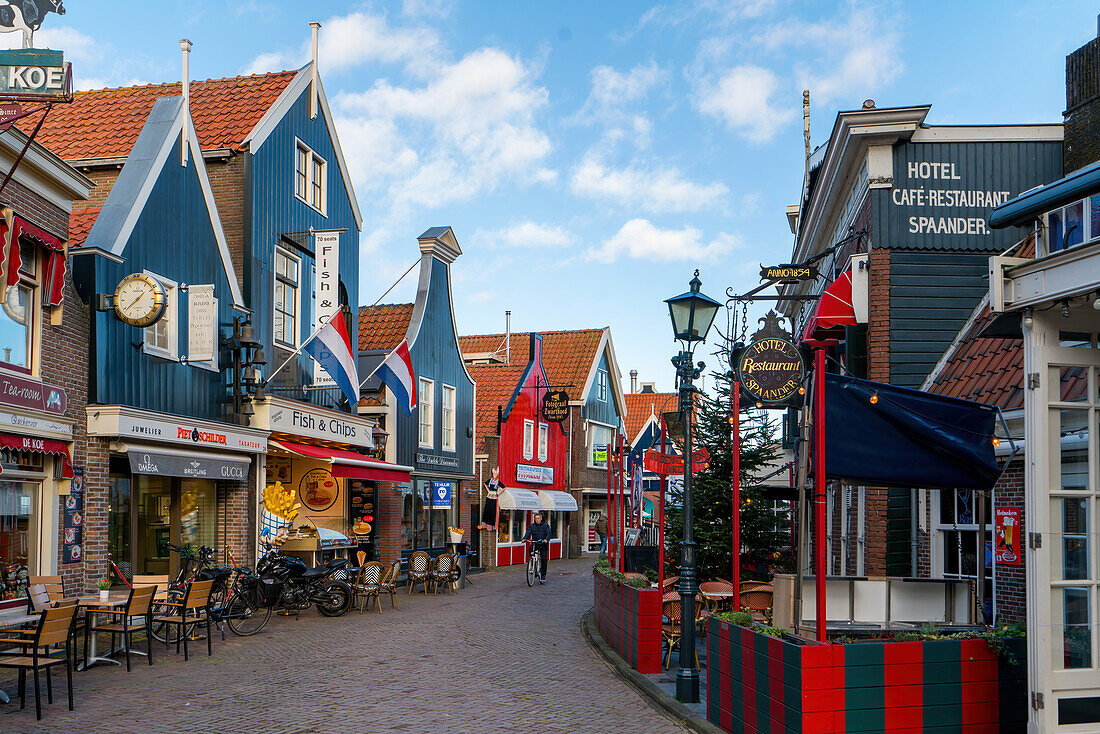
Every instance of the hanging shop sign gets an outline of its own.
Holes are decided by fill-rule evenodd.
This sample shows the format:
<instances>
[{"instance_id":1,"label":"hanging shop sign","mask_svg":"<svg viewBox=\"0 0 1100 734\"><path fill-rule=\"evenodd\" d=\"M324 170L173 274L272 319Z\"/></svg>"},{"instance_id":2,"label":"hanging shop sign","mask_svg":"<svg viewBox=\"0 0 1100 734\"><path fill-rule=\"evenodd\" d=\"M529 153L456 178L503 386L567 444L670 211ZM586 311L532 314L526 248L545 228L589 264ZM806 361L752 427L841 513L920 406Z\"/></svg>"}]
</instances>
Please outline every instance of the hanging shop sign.
<instances>
[{"instance_id":1,"label":"hanging shop sign","mask_svg":"<svg viewBox=\"0 0 1100 734\"><path fill-rule=\"evenodd\" d=\"M4 375L0 380L0 403L14 407L34 409L49 413L63 415L67 407L67 394L63 388L50 385L40 382L11 375Z\"/></svg>"},{"instance_id":2,"label":"hanging shop sign","mask_svg":"<svg viewBox=\"0 0 1100 734\"><path fill-rule=\"evenodd\" d=\"M216 369L217 329L217 319L218 299L214 297L214 287L211 283L188 286L188 361L195 363L213 363Z\"/></svg>"},{"instance_id":3,"label":"hanging shop sign","mask_svg":"<svg viewBox=\"0 0 1100 734\"><path fill-rule=\"evenodd\" d=\"M49 101L68 101L71 97L71 65L65 62L61 51L27 48L0 51L0 97Z\"/></svg>"},{"instance_id":4,"label":"hanging shop sign","mask_svg":"<svg viewBox=\"0 0 1100 734\"><path fill-rule=\"evenodd\" d=\"M667 476L683 475L684 470L684 457L679 454L669 454L663 453L656 449L650 449L645 452L644 461L644 470L657 474ZM706 469L709 464L710 456L709 452L705 447L701 447L693 452L692 472L697 473Z\"/></svg>"},{"instance_id":5,"label":"hanging shop sign","mask_svg":"<svg viewBox=\"0 0 1100 734\"><path fill-rule=\"evenodd\" d=\"M336 479L328 469L316 468L305 473L299 485L299 494L300 502L311 511L321 512L331 507L336 501L339 494L339 486Z\"/></svg>"},{"instance_id":6,"label":"hanging shop sign","mask_svg":"<svg viewBox=\"0 0 1100 734\"><path fill-rule=\"evenodd\" d=\"M8 129L14 123L15 118L21 117L24 111L23 106L16 102L5 102L0 104L0 131Z\"/></svg>"},{"instance_id":7,"label":"hanging shop sign","mask_svg":"<svg viewBox=\"0 0 1100 734\"><path fill-rule=\"evenodd\" d=\"M816 280L818 273L815 267L807 265L784 264L773 266L760 266L760 280L777 280L781 284L796 284L800 282Z\"/></svg>"},{"instance_id":8,"label":"hanging shop sign","mask_svg":"<svg viewBox=\"0 0 1100 734\"><path fill-rule=\"evenodd\" d=\"M431 482L431 509L450 509L452 502L451 500L453 487L453 482Z\"/></svg>"},{"instance_id":9,"label":"hanging shop sign","mask_svg":"<svg viewBox=\"0 0 1100 734\"><path fill-rule=\"evenodd\" d=\"M521 482L552 485L554 481L554 472L553 467L540 466L534 465L516 464L516 480Z\"/></svg>"},{"instance_id":10,"label":"hanging shop sign","mask_svg":"<svg viewBox=\"0 0 1100 734\"><path fill-rule=\"evenodd\" d=\"M1021 526L1021 507L997 507L996 512L994 533L995 539L995 562L999 565L1021 565L1022 559L1022 550L1020 546Z\"/></svg>"},{"instance_id":11,"label":"hanging shop sign","mask_svg":"<svg viewBox=\"0 0 1100 734\"><path fill-rule=\"evenodd\" d=\"M339 294L339 266L340 232L314 232L315 271L314 284L314 316L313 331L317 330L333 316L340 309ZM313 360L313 385L320 387L335 387L336 383L318 361Z\"/></svg>"},{"instance_id":12,"label":"hanging shop sign","mask_svg":"<svg viewBox=\"0 0 1100 734\"><path fill-rule=\"evenodd\" d=\"M545 394L542 400L542 411L544 419L548 422L560 423L568 419L569 413L569 395L563 391L552 391Z\"/></svg>"},{"instance_id":13,"label":"hanging shop sign","mask_svg":"<svg viewBox=\"0 0 1100 734\"><path fill-rule=\"evenodd\" d=\"M794 398L805 377L805 364L801 353L797 346L788 340L776 338L765 338L750 343L742 351L737 362L737 378L743 390L757 402L768 403L781 403Z\"/></svg>"}]
</instances>

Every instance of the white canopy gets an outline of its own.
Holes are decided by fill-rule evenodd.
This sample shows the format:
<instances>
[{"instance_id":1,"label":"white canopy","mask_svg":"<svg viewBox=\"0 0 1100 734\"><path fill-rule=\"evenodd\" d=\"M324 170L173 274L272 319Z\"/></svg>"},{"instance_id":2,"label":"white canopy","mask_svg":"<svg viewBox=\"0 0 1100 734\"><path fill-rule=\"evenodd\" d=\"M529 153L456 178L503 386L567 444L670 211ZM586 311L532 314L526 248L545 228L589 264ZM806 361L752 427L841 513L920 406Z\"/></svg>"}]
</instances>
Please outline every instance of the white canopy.
<instances>
[{"instance_id":1,"label":"white canopy","mask_svg":"<svg viewBox=\"0 0 1100 734\"><path fill-rule=\"evenodd\" d=\"M568 492L556 490L537 490L538 497L541 501L541 508L545 510L564 511L574 511L578 510L578 505L574 497Z\"/></svg>"},{"instance_id":2,"label":"white canopy","mask_svg":"<svg viewBox=\"0 0 1100 734\"><path fill-rule=\"evenodd\" d=\"M534 492L529 490L517 488L508 488L501 491L498 496L498 508L508 510L538 511L542 509L542 504L538 495Z\"/></svg>"}]
</instances>

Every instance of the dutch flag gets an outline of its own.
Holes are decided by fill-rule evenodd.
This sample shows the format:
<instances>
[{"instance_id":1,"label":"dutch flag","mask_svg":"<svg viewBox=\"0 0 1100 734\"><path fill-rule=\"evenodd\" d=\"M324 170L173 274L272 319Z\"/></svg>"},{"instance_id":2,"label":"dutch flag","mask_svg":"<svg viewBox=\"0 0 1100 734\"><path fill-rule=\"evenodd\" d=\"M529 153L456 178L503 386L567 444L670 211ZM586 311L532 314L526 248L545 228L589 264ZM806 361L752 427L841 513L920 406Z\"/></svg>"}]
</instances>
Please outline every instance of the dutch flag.
<instances>
[{"instance_id":1,"label":"dutch flag","mask_svg":"<svg viewBox=\"0 0 1100 734\"><path fill-rule=\"evenodd\" d=\"M376 373L384 384L393 392L397 400L408 416L417 405L416 379L413 366L409 352L407 338L405 338L377 369Z\"/></svg>"},{"instance_id":2,"label":"dutch flag","mask_svg":"<svg viewBox=\"0 0 1100 734\"><path fill-rule=\"evenodd\" d=\"M345 323L343 310L335 313L325 325L320 328L313 338L303 346L303 351L312 356L332 378L337 384L353 408L359 404L359 383L354 353L351 348L349 333Z\"/></svg>"}]
</instances>

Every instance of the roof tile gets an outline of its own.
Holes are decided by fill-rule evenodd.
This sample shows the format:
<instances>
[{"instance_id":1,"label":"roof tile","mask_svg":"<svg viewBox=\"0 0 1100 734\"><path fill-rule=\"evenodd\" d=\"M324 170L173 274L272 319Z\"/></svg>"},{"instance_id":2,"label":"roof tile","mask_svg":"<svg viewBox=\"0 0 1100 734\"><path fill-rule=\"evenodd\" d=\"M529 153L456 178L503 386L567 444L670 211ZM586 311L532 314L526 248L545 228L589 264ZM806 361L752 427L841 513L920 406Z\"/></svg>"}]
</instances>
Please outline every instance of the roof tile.
<instances>
[{"instance_id":1,"label":"roof tile","mask_svg":"<svg viewBox=\"0 0 1100 734\"><path fill-rule=\"evenodd\" d=\"M538 332L543 338L542 359L544 369L554 389L563 389L574 399L583 399L580 393L583 389L603 336L604 329L585 329ZM504 358L505 333L463 336L459 338L459 346L464 355L488 353L495 353ZM526 365L529 346L527 334L512 334L511 349L511 365Z\"/></svg>"},{"instance_id":2,"label":"roof tile","mask_svg":"<svg viewBox=\"0 0 1100 734\"><path fill-rule=\"evenodd\" d=\"M359 313L358 347L360 351L390 350L396 347L406 335L412 316L414 304L407 303L403 304L385 304L373 306L360 306Z\"/></svg>"},{"instance_id":3,"label":"roof tile","mask_svg":"<svg viewBox=\"0 0 1100 734\"><path fill-rule=\"evenodd\" d=\"M625 396L627 412L625 423L627 440L634 441L645 424L652 415L658 416L677 407L678 393L655 393L642 392L629 394Z\"/></svg>"}]
</instances>

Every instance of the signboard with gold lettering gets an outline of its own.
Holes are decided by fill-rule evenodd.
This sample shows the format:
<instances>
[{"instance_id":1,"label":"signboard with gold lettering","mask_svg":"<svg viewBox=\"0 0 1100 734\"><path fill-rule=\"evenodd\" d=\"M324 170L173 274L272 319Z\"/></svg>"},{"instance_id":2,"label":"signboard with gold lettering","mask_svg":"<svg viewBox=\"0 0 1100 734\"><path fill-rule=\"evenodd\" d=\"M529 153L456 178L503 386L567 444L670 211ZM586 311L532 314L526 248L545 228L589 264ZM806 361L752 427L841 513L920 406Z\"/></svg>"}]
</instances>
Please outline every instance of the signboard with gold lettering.
<instances>
[{"instance_id":1,"label":"signboard with gold lettering","mask_svg":"<svg viewBox=\"0 0 1100 734\"><path fill-rule=\"evenodd\" d=\"M796 396L805 376L805 365L802 354L796 345L785 339L775 338L764 338L749 343L742 351L737 362L737 378L743 390L757 402L773 404L785 402Z\"/></svg>"},{"instance_id":2,"label":"signboard with gold lettering","mask_svg":"<svg viewBox=\"0 0 1100 734\"><path fill-rule=\"evenodd\" d=\"M568 419L569 415L569 398L568 394L562 391L552 391L545 394L542 401L542 410L543 416L546 421L560 423Z\"/></svg>"},{"instance_id":3,"label":"signboard with gold lettering","mask_svg":"<svg viewBox=\"0 0 1100 734\"><path fill-rule=\"evenodd\" d=\"M794 284L799 282L816 280L818 274L817 269L809 265L787 264L772 266L761 266L760 273L761 280L777 280L782 284Z\"/></svg>"}]
</instances>

